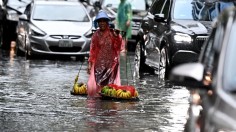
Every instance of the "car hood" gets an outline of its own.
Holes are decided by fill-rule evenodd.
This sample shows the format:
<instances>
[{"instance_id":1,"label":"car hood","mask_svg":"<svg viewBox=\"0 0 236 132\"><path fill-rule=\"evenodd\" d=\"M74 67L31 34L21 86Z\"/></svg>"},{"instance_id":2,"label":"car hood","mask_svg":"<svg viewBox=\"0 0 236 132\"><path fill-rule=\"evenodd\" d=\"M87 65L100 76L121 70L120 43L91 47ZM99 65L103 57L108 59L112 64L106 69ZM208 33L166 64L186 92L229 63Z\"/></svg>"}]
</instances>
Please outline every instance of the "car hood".
<instances>
[{"instance_id":1,"label":"car hood","mask_svg":"<svg viewBox=\"0 0 236 132\"><path fill-rule=\"evenodd\" d=\"M92 28L92 22L67 22L45 21L34 21L33 24L41 30L48 34L54 34L71 35L82 35L87 32Z\"/></svg>"},{"instance_id":2,"label":"car hood","mask_svg":"<svg viewBox=\"0 0 236 132\"><path fill-rule=\"evenodd\" d=\"M212 22L210 21L202 21L186 20L177 20L172 23L171 24L171 28L172 26L173 30L187 33L190 34L208 34L210 33L212 28L211 26Z\"/></svg>"}]
</instances>

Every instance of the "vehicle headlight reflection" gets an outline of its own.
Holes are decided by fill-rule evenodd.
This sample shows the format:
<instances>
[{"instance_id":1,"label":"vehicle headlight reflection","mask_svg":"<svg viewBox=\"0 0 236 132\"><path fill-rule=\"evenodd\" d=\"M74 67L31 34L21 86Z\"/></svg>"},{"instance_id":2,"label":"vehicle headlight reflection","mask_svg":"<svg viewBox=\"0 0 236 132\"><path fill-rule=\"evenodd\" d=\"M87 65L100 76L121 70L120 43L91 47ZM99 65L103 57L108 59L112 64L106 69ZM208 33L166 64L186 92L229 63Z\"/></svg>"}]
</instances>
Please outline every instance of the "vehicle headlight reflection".
<instances>
[{"instance_id":1,"label":"vehicle headlight reflection","mask_svg":"<svg viewBox=\"0 0 236 132\"><path fill-rule=\"evenodd\" d=\"M13 21L18 21L19 19L18 14L15 12L9 12L8 16L7 14L7 19Z\"/></svg>"}]
</instances>

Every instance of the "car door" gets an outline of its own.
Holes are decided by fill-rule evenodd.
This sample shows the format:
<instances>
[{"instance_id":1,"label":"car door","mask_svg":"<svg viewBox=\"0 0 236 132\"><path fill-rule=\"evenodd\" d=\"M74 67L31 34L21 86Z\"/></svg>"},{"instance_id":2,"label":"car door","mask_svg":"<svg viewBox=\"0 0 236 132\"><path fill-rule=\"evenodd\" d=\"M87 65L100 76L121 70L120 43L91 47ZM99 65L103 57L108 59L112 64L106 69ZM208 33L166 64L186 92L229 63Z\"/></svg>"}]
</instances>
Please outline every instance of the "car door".
<instances>
[{"instance_id":1,"label":"car door","mask_svg":"<svg viewBox=\"0 0 236 132\"><path fill-rule=\"evenodd\" d=\"M158 26L160 25L156 23L154 19L155 14L158 14L162 12L164 7L166 3L169 3L169 0L156 0L152 5L149 12L148 13L148 24L150 31L149 29L148 38L148 42L147 40L145 44L146 54L146 64L155 68L159 68L160 52L160 43L159 45L158 40L160 40L160 32L162 32L161 28Z\"/></svg>"}]
</instances>

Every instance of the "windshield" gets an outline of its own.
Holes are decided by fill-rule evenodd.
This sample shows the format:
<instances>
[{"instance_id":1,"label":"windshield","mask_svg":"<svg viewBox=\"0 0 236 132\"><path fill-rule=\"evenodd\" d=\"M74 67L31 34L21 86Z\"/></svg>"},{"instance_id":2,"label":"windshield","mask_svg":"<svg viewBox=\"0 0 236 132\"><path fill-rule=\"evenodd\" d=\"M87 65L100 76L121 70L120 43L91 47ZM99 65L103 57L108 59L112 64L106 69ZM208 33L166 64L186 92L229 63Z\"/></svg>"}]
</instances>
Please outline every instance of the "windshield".
<instances>
[{"instance_id":1,"label":"windshield","mask_svg":"<svg viewBox=\"0 0 236 132\"><path fill-rule=\"evenodd\" d=\"M7 6L8 7L9 7L14 10L18 11L22 13L25 9L25 7L33 0L8 0L6 4Z\"/></svg>"},{"instance_id":2,"label":"windshield","mask_svg":"<svg viewBox=\"0 0 236 132\"><path fill-rule=\"evenodd\" d=\"M189 0L176 0L174 7L173 16L174 14L174 19L187 19L198 20L207 21L211 21L218 16L222 10L231 6L234 6L233 2L214 2L206 4L205 2Z\"/></svg>"},{"instance_id":3,"label":"windshield","mask_svg":"<svg viewBox=\"0 0 236 132\"><path fill-rule=\"evenodd\" d=\"M145 0L127 0L129 1L131 5L133 10L146 10L146 5ZM115 8L118 8L120 1L121 0L103 0L102 5L104 7L108 5Z\"/></svg>"},{"instance_id":4,"label":"windshield","mask_svg":"<svg viewBox=\"0 0 236 132\"><path fill-rule=\"evenodd\" d=\"M72 5L36 5L36 6L33 13L33 19L36 20L42 20L59 21L74 21L83 22L87 22L89 21L89 17L88 17L86 12L82 6Z\"/></svg>"},{"instance_id":5,"label":"windshield","mask_svg":"<svg viewBox=\"0 0 236 132\"><path fill-rule=\"evenodd\" d=\"M236 51L236 43L235 45L236 38L235 40L236 32L236 23L234 23L231 30L230 36L228 42L229 43L227 49L226 53L224 58L225 58L223 80L223 85L225 89L225 90L229 91L236 92L236 69L235 71L236 65L236 59L235 55Z\"/></svg>"},{"instance_id":6,"label":"windshield","mask_svg":"<svg viewBox=\"0 0 236 132\"><path fill-rule=\"evenodd\" d=\"M192 3L191 5L192 0L178 0L175 2L174 11L174 19L193 19L192 11L193 7L192 9Z\"/></svg>"}]
</instances>

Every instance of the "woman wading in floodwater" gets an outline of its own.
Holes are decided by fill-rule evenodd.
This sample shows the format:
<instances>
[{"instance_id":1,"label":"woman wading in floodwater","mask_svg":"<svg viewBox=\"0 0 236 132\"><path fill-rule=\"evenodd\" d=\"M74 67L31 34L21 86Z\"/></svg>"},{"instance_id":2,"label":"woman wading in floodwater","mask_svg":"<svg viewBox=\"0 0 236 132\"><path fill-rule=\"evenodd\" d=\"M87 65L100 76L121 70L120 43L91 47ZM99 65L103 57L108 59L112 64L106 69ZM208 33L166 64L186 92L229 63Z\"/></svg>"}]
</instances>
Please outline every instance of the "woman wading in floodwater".
<instances>
[{"instance_id":1,"label":"woman wading in floodwater","mask_svg":"<svg viewBox=\"0 0 236 132\"><path fill-rule=\"evenodd\" d=\"M109 84L114 84L119 85L121 84L120 77L120 53L122 49L121 50L122 41L122 37L119 33L114 31L114 30L109 28L109 23L110 19L106 13L105 11L100 11L96 17L95 19L95 23L97 23L99 27L97 31L93 34L90 47L90 55L88 61L88 74L90 74L89 79L87 84L88 90L87 88L88 96L91 97L100 97L99 93L102 87Z\"/></svg>"}]
</instances>

